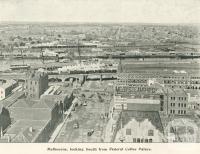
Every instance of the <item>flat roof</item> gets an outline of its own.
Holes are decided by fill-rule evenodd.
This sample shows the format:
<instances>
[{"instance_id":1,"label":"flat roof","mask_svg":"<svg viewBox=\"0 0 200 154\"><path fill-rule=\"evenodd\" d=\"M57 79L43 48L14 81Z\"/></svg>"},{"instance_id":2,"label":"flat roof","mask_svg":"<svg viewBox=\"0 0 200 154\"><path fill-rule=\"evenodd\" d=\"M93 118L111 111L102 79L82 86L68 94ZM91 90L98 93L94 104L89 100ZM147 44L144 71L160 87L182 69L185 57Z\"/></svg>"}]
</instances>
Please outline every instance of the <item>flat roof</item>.
<instances>
[{"instance_id":1,"label":"flat roof","mask_svg":"<svg viewBox=\"0 0 200 154\"><path fill-rule=\"evenodd\" d=\"M11 86L17 82L14 80L6 80L6 82L4 83L0 83L0 88L4 88L5 89Z\"/></svg>"},{"instance_id":2,"label":"flat roof","mask_svg":"<svg viewBox=\"0 0 200 154\"><path fill-rule=\"evenodd\" d=\"M5 136L7 135L11 137L11 142L23 143L26 142L33 142L34 140L40 133L47 124L48 122L48 120L19 120L13 124L7 131L5 135ZM32 131L28 130L31 128L32 128ZM24 136L22 137L17 137L19 136Z\"/></svg>"},{"instance_id":3,"label":"flat roof","mask_svg":"<svg viewBox=\"0 0 200 154\"><path fill-rule=\"evenodd\" d=\"M118 98L115 97L114 99L115 103L120 102L131 103L146 104L160 104L160 100L158 99L152 99L148 98L150 99L146 98L122 98L118 97Z\"/></svg>"}]
</instances>

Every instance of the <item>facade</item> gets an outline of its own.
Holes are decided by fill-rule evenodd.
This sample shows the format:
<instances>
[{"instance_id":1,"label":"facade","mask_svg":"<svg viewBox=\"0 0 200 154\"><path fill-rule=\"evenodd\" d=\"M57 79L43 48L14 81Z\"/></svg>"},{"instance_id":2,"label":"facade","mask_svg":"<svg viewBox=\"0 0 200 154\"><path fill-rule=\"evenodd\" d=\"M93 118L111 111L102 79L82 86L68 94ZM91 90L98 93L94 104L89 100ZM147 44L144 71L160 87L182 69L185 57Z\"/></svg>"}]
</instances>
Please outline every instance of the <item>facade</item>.
<instances>
[{"instance_id":1,"label":"facade","mask_svg":"<svg viewBox=\"0 0 200 154\"><path fill-rule=\"evenodd\" d=\"M1 80L0 87L0 100L2 100L6 98L7 96L11 94L13 88L14 90L15 86L16 88L17 82L13 80L8 80L4 82L2 81Z\"/></svg>"},{"instance_id":2,"label":"facade","mask_svg":"<svg viewBox=\"0 0 200 154\"><path fill-rule=\"evenodd\" d=\"M20 99L15 103L9 107L10 116L13 120L14 121L14 125L13 125L9 128L4 136L9 138L10 142L47 142L50 138L50 136L52 132L55 128L59 121L62 115L60 104L57 103L59 102L52 101L48 101L25 99Z\"/></svg>"},{"instance_id":3,"label":"facade","mask_svg":"<svg viewBox=\"0 0 200 154\"><path fill-rule=\"evenodd\" d=\"M44 95L41 97L41 101L48 103L49 102L57 102L59 105L61 114L63 114L63 112L64 112L71 106L73 99L74 98L73 93L63 94L62 93L58 95Z\"/></svg>"},{"instance_id":4,"label":"facade","mask_svg":"<svg viewBox=\"0 0 200 154\"><path fill-rule=\"evenodd\" d=\"M114 105L113 109L116 110L127 110L144 111L159 111L160 109L160 102L159 98L155 99L157 98L136 98L116 96L114 96Z\"/></svg>"},{"instance_id":5,"label":"facade","mask_svg":"<svg viewBox=\"0 0 200 154\"><path fill-rule=\"evenodd\" d=\"M45 94L47 95L42 95L40 99L36 100L31 99L28 97L25 99L20 99L18 100L10 106L8 108L10 115L11 119L13 119L14 124L8 129L2 138L3 138L5 142L12 142L16 143L21 142L21 143L42 142L48 142L53 131L62 118L64 118L64 112L70 107L74 97L72 91L62 91L58 89L55 94L51 95Z\"/></svg>"},{"instance_id":6,"label":"facade","mask_svg":"<svg viewBox=\"0 0 200 154\"><path fill-rule=\"evenodd\" d=\"M176 89L168 88L163 88L161 93L160 94L160 98L161 110L159 111L163 111L165 114L172 115L191 115L196 111L194 110L198 110L200 106L200 95L198 91L194 90L189 90L180 88Z\"/></svg>"},{"instance_id":7,"label":"facade","mask_svg":"<svg viewBox=\"0 0 200 154\"><path fill-rule=\"evenodd\" d=\"M136 71L138 72L130 73L119 73L116 85L116 92L120 94L133 93L144 91L146 91L148 93L155 93L156 89L156 87L152 87L148 85L150 79L151 80L155 80L156 83L167 87L174 88L180 88L187 89L200 90L200 76L196 74L193 74L181 72L170 72L168 71L152 72Z\"/></svg>"},{"instance_id":8,"label":"facade","mask_svg":"<svg viewBox=\"0 0 200 154\"><path fill-rule=\"evenodd\" d=\"M0 104L0 131L4 131L9 125L10 125L11 121L10 115L8 110L4 107L2 106L4 105ZM0 134L0 138L2 135L4 134ZM2 133L4 132L0 132Z\"/></svg>"},{"instance_id":9,"label":"facade","mask_svg":"<svg viewBox=\"0 0 200 154\"><path fill-rule=\"evenodd\" d=\"M114 142L119 142L138 143L146 143L159 142L163 142L165 139L163 133L164 132L162 124L158 112L153 111L147 112L149 111L142 112L144 111L123 111L118 121L116 131Z\"/></svg>"},{"instance_id":10,"label":"facade","mask_svg":"<svg viewBox=\"0 0 200 154\"><path fill-rule=\"evenodd\" d=\"M167 138L167 142L171 143L176 142L182 142L195 143L199 142L199 131L198 124L196 124L194 120L187 118L178 118L169 122L165 129L165 133Z\"/></svg>"},{"instance_id":11,"label":"facade","mask_svg":"<svg viewBox=\"0 0 200 154\"><path fill-rule=\"evenodd\" d=\"M188 98L188 94L185 90L180 88L178 89L167 88L163 88L163 94L161 94L161 105L163 106L161 111L163 111L167 114L176 115L188 115L189 113L188 107L189 105Z\"/></svg>"},{"instance_id":12,"label":"facade","mask_svg":"<svg viewBox=\"0 0 200 154\"><path fill-rule=\"evenodd\" d=\"M200 92L199 92L192 90L187 90L188 96L188 103L189 101L188 105L188 109L191 111L199 110L200 108Z\"/></svg>"},{"instance_id":13,"label":"facade","mask_svg":"<svg viewBox=\"0 0 200 154\"><path fill-rule=\"evenodd\" d=\"M42 72L38 72L40 71L36 72L31 72L27 74L27 78L25 82L26 96L30 98L32 98L39 99L40 97L45 91L48 87L48 75L46 73Z\"/></svg>"}]
</instances>

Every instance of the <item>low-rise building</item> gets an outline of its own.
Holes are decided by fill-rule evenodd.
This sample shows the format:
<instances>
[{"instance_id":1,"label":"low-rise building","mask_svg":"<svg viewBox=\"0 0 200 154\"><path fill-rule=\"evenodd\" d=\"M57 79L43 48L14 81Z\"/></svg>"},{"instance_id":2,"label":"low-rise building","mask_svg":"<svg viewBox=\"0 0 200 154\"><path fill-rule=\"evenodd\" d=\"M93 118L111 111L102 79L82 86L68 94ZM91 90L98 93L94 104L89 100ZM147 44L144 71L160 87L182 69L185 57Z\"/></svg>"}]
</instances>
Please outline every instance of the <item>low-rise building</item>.
<instances>
[{"instance_id":1,"label":"low-rise building","mask_svg":"<svg viewBox=\"0 0 200 154\"><path fill-rule=\"evenodd\" d=\"M163 128L159 115L159 113L155 111L123 111L120 116L115 129L114 134L115 132L114 138L114 142L127 142L132 143L130 142L139 143L144 143L161 142L165 141L164 134L163 135L164 131Z\"/></svg>"},{"instance_id":2,"label":"low-rise building","mask_svg":"<svg viewBox=\"0 0 200 154\"><path fill-rule=\"evenodd\" d=\"M147 98L127 97L118 96L114 96L114 105L113 109L116 110L128 110L145 111L159 111L160 109L160 99L158 98L153 97L151 98L152 97Z\"/></svg>"},{"instance_id":3,"label":"low-rise building","mask_svg":"<svg viewBox=\"0 0 200 154\"><path fill-rule=\"evenodd\" d=\"M37 100L27 99L19 99L19 100L9 107L10 116L13 120L13 123L4 136L8 136L10 142L47 142L49 139L52 132L55 128L59 121L62 115L62 105L56 101L52 100L52 101ZM39 123L39 126L36 125Z\"/></svg>"},{"instance_id":4,"label":"low-rise building","mask_svg":"<svg viewBox=\"0 0 200 154\"><path fill-rule=\"evenodd\" d=\"M17 83L15 80L6 80L5 82L1 81L0 84L0 100L2 100L6 98L7 96L11 94L13 88L14 89L16 87Z\"/></svg>"}]
</instances>

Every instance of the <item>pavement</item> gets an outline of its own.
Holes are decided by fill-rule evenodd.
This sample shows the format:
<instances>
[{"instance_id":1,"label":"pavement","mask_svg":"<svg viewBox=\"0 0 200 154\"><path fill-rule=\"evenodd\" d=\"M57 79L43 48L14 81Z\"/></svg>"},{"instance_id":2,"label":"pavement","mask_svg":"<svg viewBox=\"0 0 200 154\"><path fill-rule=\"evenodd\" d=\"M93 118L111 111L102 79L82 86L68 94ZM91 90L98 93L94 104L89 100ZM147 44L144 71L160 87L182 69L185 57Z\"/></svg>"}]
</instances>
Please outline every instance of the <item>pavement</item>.
<instances>
[{"instance_id":1,"label":"pavement","mask_svg":"<svg viewBox=\"0 0 200 154\"><path fill-rule=\"evenodd\" d=\"M98 99L95 92L91 91L91 92L84 94L86 95L86 99L87 106L80 105L76 107L74 112L73 110L71 113L71 117L69 117L63 125L56 138L54 142L58 143L75 142L79 143L82 142L92 143L97 142L97 143L104 142L104 138L106 129L106 126L108 122L107 118L100 118L102 117L100 116L105 114L106 108L105 103L108 103L107 98L109 96L104 96L102 94L103 102ZM90 136L87 135L88 131L90 131L92 128L95 132ZM79 123L79 128L73 128L74 123ZM92 85L90 81L89 86L86 87L90 87ZM94 94L92 98L87 97L92 96L90 95ZM80 92L83 93L83 91Z\"/></svg>"},{"instance_id":2,"label":"pavement","mask_svg":"<svg viewBox=\"0 0 200 154\"><path fill-rule=\"evenodd\" d=\"M72 104L68 110L67 109L68 114L66 115L65 116L64 120L59 124L58 125L51 136L49 141L47 142L52 143L54 142L56 138L59 134L61 130L69 118L69 114L71 113L75 103L76 103L75 98L73 102L72 103Z\"/></svg>"}]
</instances>

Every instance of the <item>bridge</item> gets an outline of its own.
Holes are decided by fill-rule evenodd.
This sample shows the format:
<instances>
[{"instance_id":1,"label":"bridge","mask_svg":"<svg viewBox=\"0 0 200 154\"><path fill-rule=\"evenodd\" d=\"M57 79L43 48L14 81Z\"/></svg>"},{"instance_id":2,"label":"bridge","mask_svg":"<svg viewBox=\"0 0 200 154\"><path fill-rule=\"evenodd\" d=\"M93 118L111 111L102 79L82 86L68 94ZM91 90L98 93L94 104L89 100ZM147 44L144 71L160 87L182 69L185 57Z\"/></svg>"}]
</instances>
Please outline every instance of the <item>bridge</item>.
<instances>
[{"instance_id":1,"label":"bridge","mask_svg":"<svg viewBox=\"0 0 200 154\"><path fill-rule=\"evenodd\" d=\"M49 74L48 76L49 82L58 82L73 81L78 80L78 81L95 80L103 80L116 79L117 77L117 73L92 73L90 74ZM1 73L0 76L0 80L14 79L18 81L24 82L26 78L26 74L24 73Z\"/></svg>"}]
</instances>

